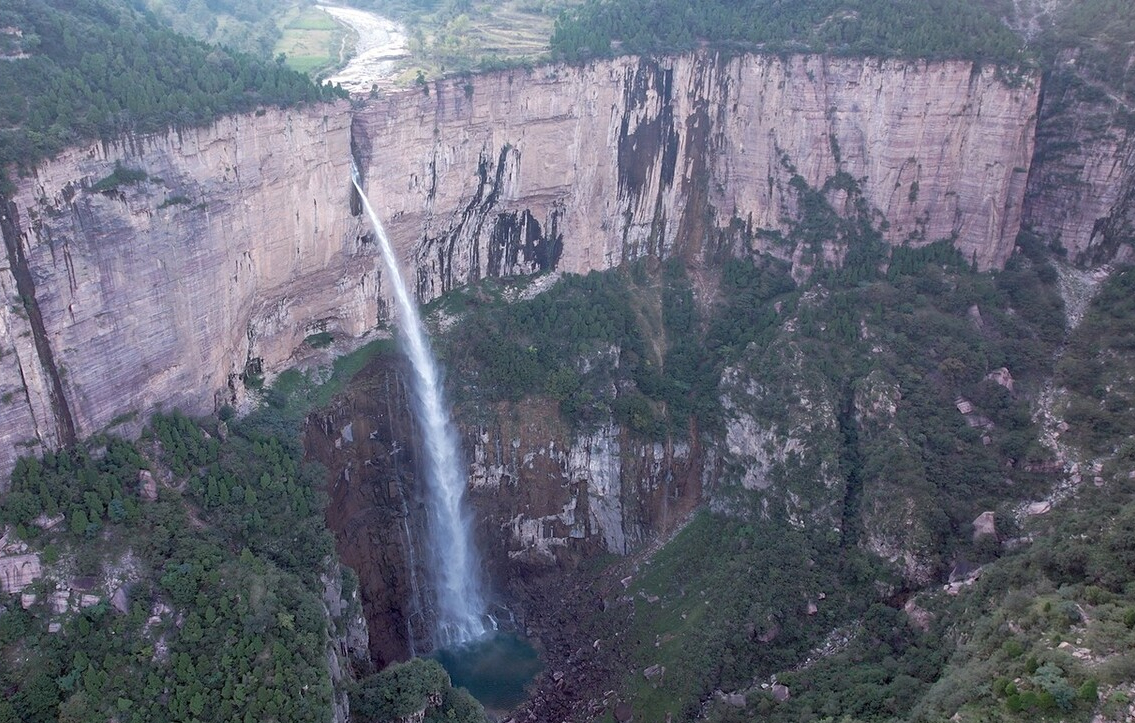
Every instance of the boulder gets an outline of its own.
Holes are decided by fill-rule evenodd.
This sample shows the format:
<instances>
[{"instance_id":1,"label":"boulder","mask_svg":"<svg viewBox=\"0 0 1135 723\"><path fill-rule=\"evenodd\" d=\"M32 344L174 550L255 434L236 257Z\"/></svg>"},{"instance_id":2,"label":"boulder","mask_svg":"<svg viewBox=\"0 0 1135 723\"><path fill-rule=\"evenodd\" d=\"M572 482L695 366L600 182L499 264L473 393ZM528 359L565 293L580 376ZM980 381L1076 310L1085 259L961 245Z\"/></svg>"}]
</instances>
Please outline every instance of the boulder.
<instances>
[{"instance_id":1,"label":"boulder","mask_svg":"<svg viewBox=\"0 0 1135 723\"><path fill-rule=\"evenodd\" d=\"M789 688L781 683L774 683L771 687L771 692L774 699L778 702L785 702L789 700L791 696Z\"/></svg>"},{"instance_id":2,"label":"boulder","mask_svg":"<svg viewBox=\"0 0 1135 723\"><path fill-rule=\"evenodd\" d=\"M925 632L929 632L930 623L933 619L934 615L917 604L913 598L909 598L905 604L903 609L909 620L911 625Z\"/></svg>"},{"instance_id":3,"label":"boulder","mask_svg":"<svg viewBox=\"0 0 1135 723\"><path fill-rule=\"evenodd\" d=\"M1005 366L993 371L986 375L985 379L996 383L1011 392L1014 390L1014 380L1009 371Z\"/></svg>"},{"instance_id":4,"label":"boulder","mask_svg":"<svg viewBox=\"0 0 1135 723\"><path fill-rule=\"evenodd\" d=\"M995 516L993 511L983 511L973 522L974 531L972 536L975 541L984 536L997 536L997 532L995 522Z\"/></svg>"},{"instance_id":5,"label":"boulder","mask_svg":"<svg viewBox=\"0 0 1135 723\"><path fill-rule=\"evenodd\" d=\"M50 517L45 514L41 514L32 521L32 524L45 531L54 529L56 527L64 521L65 517L61 512L54 517Z\"/></svg>"},{"instance_id":6,"label":"boulder","mask_svg":"<svg viewBox=\"0 0 1135 723\"><path fill-rule=\"evenodd\" d=\"M967 316L976 329L980 331L984 330L984 321L978 305L975 304L970 306L967 312Z\"/></svg>"},{"instance_id":7,"label":"boulder","mask_svg":"<svg viewBox=\"0 0 1135 723\"><path fill-rule=\"evenodd\" d=\"M143 500L150 501L156 501L158 496L157 488L157 484L152 474L149 470L143 469L138 472L138 478L140 485L140 494Z\"/></svg>"},{"instance_id":8,"label":"boulder","mask_svg":"<svg viewBox=\"0 0 1135 723\"><path fill-rule=\"evenodd\" d=\"M49 607L54 614L61 614L68 611L70 594L69 590L62 590L52 593L49 599Z\"/></svg>"},{"instance_id":9,"label":"boulder","mask_svg":"<svg viewBox=\"0 0 1135 723\"><path fill-rule=\"evenodd\" d=\"M644 669L643 674L646 679L650 681L659 681L664 677L666 668L660 664L655 664Z\"/></svg>"},{"instance_id":10,"label":"boulder","mask_svg":"<svg viewBox=\"0 0 1135 723\"><path fill-rule=\"evenodd\" d=\"M39 555L34 553L0 557L0 592L7 594L13 594L21 592L26 586L41 576L42 572Z\"/></svg>"},{"instance_id":11,"label":"boulder","mask_svg":"<svg viewBox=\"0 0 1135 723\"><path fill-rule=\"evenodd\" d=\"M125 614L129 613L129 604L125 587L125 585L115 590L110 599L111 606L120 613Z\"/></svg>"}]
</instances>

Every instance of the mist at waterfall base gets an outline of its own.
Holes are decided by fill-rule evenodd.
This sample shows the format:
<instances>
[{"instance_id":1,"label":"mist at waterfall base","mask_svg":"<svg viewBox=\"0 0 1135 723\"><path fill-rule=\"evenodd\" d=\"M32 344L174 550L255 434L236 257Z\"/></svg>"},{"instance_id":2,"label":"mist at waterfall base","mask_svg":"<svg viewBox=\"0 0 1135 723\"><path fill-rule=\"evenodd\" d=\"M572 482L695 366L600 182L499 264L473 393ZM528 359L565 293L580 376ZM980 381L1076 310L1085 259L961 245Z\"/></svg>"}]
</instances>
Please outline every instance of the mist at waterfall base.
<instances>
[{"instance_id":1,"label":"mist at waterfall base","mask_svg":"<svg viewBox=\"0 0 1135 723\"><path fill-rule=\"evenodd\" d=\"M443 392L439 370L430 348L416 303L408 292L385 230L362 188L359 174L353 168L352 181L379 241L397 303L402 346L412 368L411 385L415 416L422 433L423 457L426 494L428 551L430 556L428 568L436 597L436 630L434 636L437 648L460 646L484 637L491 627L480 576L480 562L472 542L471 519L464 503L465 475L457 437Z\"/></svg>"}]
</instances>

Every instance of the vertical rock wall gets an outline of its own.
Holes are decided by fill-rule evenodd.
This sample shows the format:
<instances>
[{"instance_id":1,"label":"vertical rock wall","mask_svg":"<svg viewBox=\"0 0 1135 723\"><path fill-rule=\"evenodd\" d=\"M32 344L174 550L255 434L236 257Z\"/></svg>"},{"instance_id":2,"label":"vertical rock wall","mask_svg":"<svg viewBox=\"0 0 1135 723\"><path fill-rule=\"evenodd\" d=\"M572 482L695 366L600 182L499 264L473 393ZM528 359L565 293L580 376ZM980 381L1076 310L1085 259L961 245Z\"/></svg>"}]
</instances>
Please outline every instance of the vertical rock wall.
<instances>
[{"instance_id":1,"label":"vertical rock wall","mask_svg":"<svg viewBox=\"0 0 1135 723\"><path fill-rule=\"evenodd\" d=\"M2 214L6 254L0 258L0 333L0 469L9 469L17 454L48 447L135 419L142 421L158 407L205 414L226 403L238 403L244 392L241 375L279 369L300 348L306 335L325 329L356 337L376 325L379 313L379 262L357 220L350 215L350 120L346 103L226 118L209 127L71 149L25 178ZM93 190L117 168L145 172L145 180Z\"/></svg>"},{"instance_id":2,"label":"vertical rock wall","mask_svg":"<svg viewBox=\"0 0 1135 723\"><path fill-rule=\"evenodd\" d=\"M798 215L794 177L817 189L840 172L857 181L891 243L923 243L948 238L981 268L999 267L1010 254L1018 229L1033 143L1039 81L1029 75L1008 83L997 70L962 62L935 63L795 56L787 58L747 56L726 61L700 54L658 61L624 57L579 68L549 67L449 81L374 101L354 116L356 148L371 201L389 221L388 231L417 275L417 293L426 300L475 279L558 268L575 273L608 268L634 257L696 252L707 239L737 231L752 248L801 262L801 251L777 239ZM828 196L838 210L847 199L836 190Z\"/></svg>"},{"instance_id":3,"label":"vertical rock wall","mask_svg":"<svg viewBox=\"0 0 1135 723\"><path fill-rule=\"evenodd\" d=\"M0 263L0 469L9 469L17 454L45 449L109 427L128 432L159 406L199 414L242 399L241 377L284 368L310 333L327 330L355 338L374 326L385 309L376 253L368 231L352 213L348 163L353 152L421 299L486 276L605 269L644 255L698 254L710 243L735 253L762 251L792 260L803 273L816 258L783 236L799 214L800 185L819 188L834 177L854 180L890 242L918 244L948 237L983 269L1003 264L1016 236L1030 160L1038 88L1030 76L1008 84L996 70L961 62L933 63L803 56L718 58L701 54L656 61L625 57L580 68L551 67L451 80L381 98L354 112L347 103L231 117L204 128L73 148L34 170L0 214L6 251ZM837 210L850 210L846 192L831 186L825 196ZM145 176L115 185L108 180L118 167ZM821 252L832 261L843 253L833 241Z\"/></svg>"}]
</instances>

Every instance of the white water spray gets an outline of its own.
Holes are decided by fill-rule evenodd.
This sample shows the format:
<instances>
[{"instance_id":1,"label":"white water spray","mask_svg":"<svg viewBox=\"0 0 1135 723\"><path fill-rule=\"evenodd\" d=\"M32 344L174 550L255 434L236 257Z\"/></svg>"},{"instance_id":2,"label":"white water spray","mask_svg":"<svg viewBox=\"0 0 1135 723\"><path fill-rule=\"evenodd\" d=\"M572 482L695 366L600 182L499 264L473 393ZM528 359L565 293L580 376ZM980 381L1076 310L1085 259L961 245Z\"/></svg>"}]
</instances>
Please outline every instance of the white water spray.
<instances>
[{"instance_id":1,"label":"white water spray","mask_svg":"<svg viewBox=\"0 0 1135 723\"><path fill-rule=\"evenodd\" d=\"M441 647L462 644L486 634L486 607L480 581L479 561L472 543L471 522L464 506L465 476L456 435L444 396L437 366L432 354L416 304L407 291L392 248L381 223L363 191L357 170L352 167L352 180L380 243L399 309L399 323L403 336L403 346L413 369L412 386L418 420L423 433L427 495L429 547L433 558L430 566L437 598L437 623L436 642Z\"/></svg>"}]
</instances>

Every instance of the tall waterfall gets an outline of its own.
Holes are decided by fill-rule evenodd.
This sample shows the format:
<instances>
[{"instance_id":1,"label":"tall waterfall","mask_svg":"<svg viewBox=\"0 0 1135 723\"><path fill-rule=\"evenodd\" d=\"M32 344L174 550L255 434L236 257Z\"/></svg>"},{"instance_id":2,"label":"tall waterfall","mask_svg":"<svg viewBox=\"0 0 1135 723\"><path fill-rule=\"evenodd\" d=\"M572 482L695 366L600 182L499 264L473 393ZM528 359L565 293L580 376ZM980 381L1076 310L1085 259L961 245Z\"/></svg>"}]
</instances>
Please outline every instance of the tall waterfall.
<instances>
[{"instance_id":1,"label":"tall waterfall","mask_svg":"<svg viewBox=\"0 0 1135 723\"><path fill-rule=\"evenodd\" d=\"M464 643L485 634L486 606L481 584L479 560L472 542L471 521L464 505L465 475L456 434L442 388L438 370L415 301L408 293L392 248L382 225L362 188L358 173L353 169L352 180L380 243L397 301L404 348L413 369L412 386L416 416L423 435L425 457L424 464L428 518L429 551L432 557L430 568L437 597L437 623L436 642L441 647Z\"/></svg>"}]
</instances>

